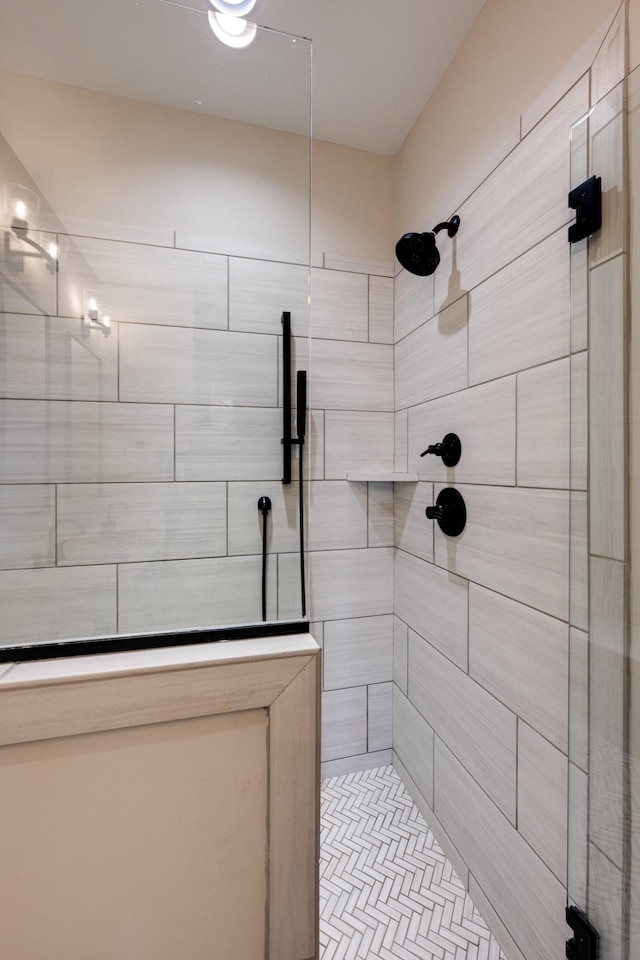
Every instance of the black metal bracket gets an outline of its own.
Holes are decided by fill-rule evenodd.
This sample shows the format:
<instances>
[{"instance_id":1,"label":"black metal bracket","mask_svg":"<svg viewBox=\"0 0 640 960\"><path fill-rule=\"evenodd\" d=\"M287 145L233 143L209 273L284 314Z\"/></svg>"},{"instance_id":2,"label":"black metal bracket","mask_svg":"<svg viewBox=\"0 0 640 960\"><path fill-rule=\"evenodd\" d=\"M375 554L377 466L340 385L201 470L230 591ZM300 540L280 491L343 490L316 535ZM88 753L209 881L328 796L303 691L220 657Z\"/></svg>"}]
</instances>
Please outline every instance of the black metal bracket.
<instances>
[{"instance_id":1,"label":"black metal bracket","mask_svg":"<svg viewBox=\"0 0 640 960\"><path fill-rule=\"evenodd\" d=\"M282 483L288 486L292 481L292 446L305 446L307 404L307 388L306 371L296 371L297 395L297 438L292 436L291 355L292 334L291 329L291 313L286 311L282 314L283 342L282 387L283 409L283 435L281 442L283 449L283 474Z\"/></svg>"},{"instance_id":2,"label":"black metal bracket","mask_svg":"<svg viewBox=\"0 0 640 960\"><path fill-rule=\"evenodd\" d=\"M601 178L593 176L571 191L568 196L568 204L570 208L576 210L576 223L570 226L568 232L568 239L570 243L574 243L587 237L601 228L602 222Z\"/></svg>"},{"instance_id":3,"label":"black metal bracket","mask_svg":"<svg viewBox=\"0 0 640 960\"><path fill-rule=\"evenodd\" d=\"M566 957L570 960L598 960L599 950L599 933L591 926L582 912L572 905L566 908L566 921L574 933L573 937L566 942Z\"/></svg>"},{"instance_id":4,"label":"black metal bracket","mask_svg":"<svg viewBox=\"0 0 640 960\"><path fill-rule=\"evenodd\" d=\"M283 345L282 352L283 356L282 377L283 425L283 436L281 440L283 447L283 484L290 484L292 480L291 467L291 454L292 440L291 417L292 406L291 391L291 314L287 311L283 311L281 320L283 331Z\"/></svg>"}]
</instances>

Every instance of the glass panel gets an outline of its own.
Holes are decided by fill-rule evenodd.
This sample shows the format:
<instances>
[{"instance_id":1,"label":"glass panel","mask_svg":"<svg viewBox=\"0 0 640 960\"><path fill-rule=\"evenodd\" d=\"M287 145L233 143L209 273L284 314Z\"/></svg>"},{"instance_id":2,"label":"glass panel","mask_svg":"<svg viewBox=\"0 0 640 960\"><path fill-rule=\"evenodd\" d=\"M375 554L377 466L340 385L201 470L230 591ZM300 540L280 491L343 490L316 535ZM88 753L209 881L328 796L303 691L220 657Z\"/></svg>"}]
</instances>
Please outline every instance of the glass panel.
<instances>
[{"instance_id":1,"label":"glass panel","mask_svg":"<svg viewBox=\"0 0 640 960\"><path fill-rule=\"evenodd\" d=\"M640 223L640 69L636 69L628 78L629 142L630 259L631 315L630 370L630 529L631 533L630 610L630 691L631 706L629 738L629 797L630 829L628 909L629 917L629 958L640 956L640 562L640 523L637 518L640 507L640 472L638 468L640 453L640 302L640 237L638 232Z\"/></svg>"},{"instance_id":2,"label":"glass panel","mask_svg":"<svg viewBox=\"0 0 640 960\"><path fill-rule=\"evenodd\" d=\"M630 852L628 724L629 720L627 590L628 567L627 454L627 260L626 111L625 88L622 83L601 100L571 132L571 161L572 189L594 175L602 179L602 228L587 239L574 244L571 251L571 577L568 900L587 916L601 937L601 960L622 960L628 956Z\"/></svg>"},{"instance_id":3,"label":"glass panel","mask_svg":"<svg viewBox=\"0 0 640 960\"><path fill-rule=\"evenodd\" d=\"M310 187L310 42L258 27L249 46L231 49L215 36L206 11L160 0L65 0L59 4L5 0L0 41L0 261L0 528L0 646L299 619L302 614L297 446L294 450L293 483L283 486L283 312L291 312L293 370L308 370ZM265 522L267 555L262 595Z\"/></svg>"}]
</instances>

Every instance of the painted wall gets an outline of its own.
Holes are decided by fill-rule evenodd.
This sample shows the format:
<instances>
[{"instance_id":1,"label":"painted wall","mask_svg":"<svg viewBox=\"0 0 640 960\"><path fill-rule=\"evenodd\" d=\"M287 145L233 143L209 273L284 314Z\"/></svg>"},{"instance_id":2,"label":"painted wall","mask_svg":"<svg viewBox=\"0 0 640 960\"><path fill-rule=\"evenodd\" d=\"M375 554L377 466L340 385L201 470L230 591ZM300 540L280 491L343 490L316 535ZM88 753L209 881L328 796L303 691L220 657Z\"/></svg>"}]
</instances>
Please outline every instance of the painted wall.
<instances>
[{"instance_id":1,"label":"painted wall","mask_svg":"<svg viewBox=\"0 0 640 960\"><path fill-rule=\"evenodd\" d=\"M14 827L3 835L2 916L4 950L15 960L48 956L80 960L89 956L140 958L210 957L212 942L224 957L256 960L264 956L266 883L265 878L267 795L267 718L264 710L248 711L0 747L0 768L4 809Z\"/></svg>"},{"instance_id":2,"label":"painted wall","mask_svg":"<svg viewBox=\"0 0 640 960\"><path fill-rule=\"evenodd\" d=\"M593 463L588 477L586 447L588 323L594 355L590 376L592 450L602 448L604 425L623 447L624 417L617 414L624 384L619 366L624 329L624 241L621 96L594 113L570 151L569 128L626 73L625 8L605 37L603 29L589 42L589 30L606 18L609 5L589 5L582 36L570 26L586 7L488 3L440 87L405 142L398 159L398 231L422 229L456 211L463 221L457 238L439 240L442 263L431 280L398 273L395 290L396 468L420 473L421 481L396 487L394 761L510 959L541 960L564 953L566 897L586 907L586 863L590 869L589 910L603 929L605 956L616 957L616 912L622 903L622 791L615 798L612 776L623 770L623 629L619 601L624 577L625 512L606 505L624 502L624 470ZM567 191L586 176L586 146L603 179L605 228L597 240L569 251ZM424 518L424 510L446 483L455 483L466 499L469 521L464 535L449 541ZM591 719L585 709L586 678L581 665L588 642L587 547L587 490L590 496L590 552L602 559L592 559L592 650L596 686L591 687ZM451 429L462 436L463 454L458 466L448 470L420 453ZM586 847L586 779L591 761L591 846ZM571 855L567 863L567 780L571 774ZM585 735L589 725L597 751L587 756ZM614 718L606 715L606 702L621 704ZM607 501L604 492L613 483L617 494ZM591 319L586 308L587 283L590 289Z\"/></svg>"},{"instance_id":3,"label":"painted wall","mask_svg":"<svg viewBox=\"0 0 640 960\"><path fill-rule=\"evenodd\" d=\"M640 63L640 3L636 0L629 0L629 19L628 23L629 31L629 67L630 71L634 70Z\"/></svg>"},{"instance_id":4,"label":"painted wall","mask_svg":"<svg viewBox=\"0 0 640 960\"><path fill-rule=\"evenodd\" d=\"M20 76L5 73L0 76L0 112L2 132L19 158L27 158L29 172L52 210L76 227L75 218L149 229L173 229L188 235L208 236L209 246L244 255L281 256L284 250L303 260L309 245L309 145L307 139L262 128ZM313 248L376 260L390 259L394 179L392 158L320 142L314 147L313 196Z\"/></svg>"}]
</instances>

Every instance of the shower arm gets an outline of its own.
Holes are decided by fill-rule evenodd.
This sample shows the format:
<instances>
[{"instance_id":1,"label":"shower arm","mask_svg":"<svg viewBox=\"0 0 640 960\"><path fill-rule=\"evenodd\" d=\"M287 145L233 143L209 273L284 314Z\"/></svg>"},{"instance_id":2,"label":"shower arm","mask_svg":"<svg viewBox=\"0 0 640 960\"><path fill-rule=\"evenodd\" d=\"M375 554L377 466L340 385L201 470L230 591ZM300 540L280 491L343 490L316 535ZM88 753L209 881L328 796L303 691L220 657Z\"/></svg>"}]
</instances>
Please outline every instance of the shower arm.
<instances>
[{"instance_id":1,"label":"shower arm","mask_svg":"<svg viewBox=\"0 0 640 960\"><path fill-rule=\"evenodd\" d=\"M431 232L435 235L442 230L446 230L449 237L453 238L456 234L459 228L460 222L460 217L456 215L451 218L450 221L441 222L436 225Z\"/></svg>"}]
</instances>

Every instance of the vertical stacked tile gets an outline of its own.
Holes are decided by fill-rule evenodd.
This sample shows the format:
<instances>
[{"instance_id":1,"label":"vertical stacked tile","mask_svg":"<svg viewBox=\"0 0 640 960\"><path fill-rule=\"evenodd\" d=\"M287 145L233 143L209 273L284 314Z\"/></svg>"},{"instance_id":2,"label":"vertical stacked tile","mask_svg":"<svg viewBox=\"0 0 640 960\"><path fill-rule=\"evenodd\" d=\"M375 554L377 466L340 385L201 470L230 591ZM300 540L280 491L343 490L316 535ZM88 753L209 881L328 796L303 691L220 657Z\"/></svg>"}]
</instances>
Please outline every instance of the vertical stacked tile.
<instances>
[{"instance_id":1,"label":"vertical stacked tile","mask_svg":"<svg viewBox=\"0 0 640 960\"><path fill-rule=\"evenodd\" d=\"M395 493L394 761L445 850L465 878L508 956L537 960L564 954L566 895L606 925L604 891L622 864L621 785L610 768L623 769L619 749L625 703L619 685L623 675L625 523L625 457L612 464L613 451L625 451L624 391L625 269L622 162L624 121L619 87L610 92L585 126L575 127L570 151L569 130L591 107L590 92L621 78L617 19L590 73L521 120L521 140L456 210L462 222L456 238L438 240L442 263L431 279L397 274L395 302L395 383L396 469L418 472L420 481ZM569 248L567 192L590 171L603 177L605 228L596 238ZM465 497L469 522L462 536L447 539L423 512L449 484ZM436 458L419 454L450 431L462 438L462 459L448 469ZM602 734L600 760L594 760L594 735ZM590 822L587 826L587 787L590 782ZM605 816L606 789L614 805ZM587 903L587 859L592 882ZM592 884L602 867L600 891ZM609 942L607 957L618 956Z\"/></svg>"}]
</instances>

